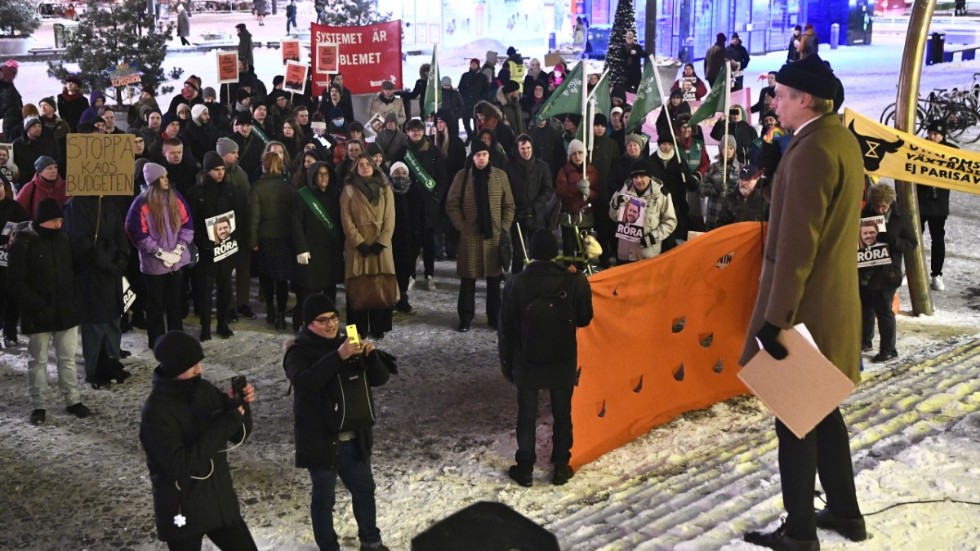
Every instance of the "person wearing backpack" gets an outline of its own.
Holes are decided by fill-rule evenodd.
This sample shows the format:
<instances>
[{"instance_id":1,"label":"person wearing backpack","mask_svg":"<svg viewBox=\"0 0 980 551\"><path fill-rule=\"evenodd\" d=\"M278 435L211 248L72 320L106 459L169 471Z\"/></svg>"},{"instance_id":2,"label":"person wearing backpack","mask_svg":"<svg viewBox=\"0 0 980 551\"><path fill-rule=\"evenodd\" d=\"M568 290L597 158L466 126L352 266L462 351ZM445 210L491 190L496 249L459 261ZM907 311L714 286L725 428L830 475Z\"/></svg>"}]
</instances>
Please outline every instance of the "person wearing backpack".
<instances>
[{"instance_id":1,"label":"person wearing backpack","mask_svg":"<svg viewBox=\"0 0 980 551\"><path fill-rule=\"evenodd\" d=\"M355 342L340 331L340 322L334 301L323 294L311 294L302 304L303 325L295 339L288 343L283 363L286 374L294 390L295 441L296 445L295 466L309 470L312 483L311 516L315 541L321 551L339 551L338 537L333 527L336 481L338 476L350 492L361 550L385 550L377 524L375 488L370 460L373 438L374 410L369 387L380 386L389 379L389 368L374 357L382 354L369 342Z\"/></svg>"},{"instance_id":2,"label":"person wearing backpack","mask_svg":"<svg viewBox=\"0 0 980 551\"><path fill-rule=\"evenodd\" d=\"M508 475L522 487L532 486L532 474L535 461L536 423L539 390L548 389L554 421L551 462L554 466L553 483L562 486L574 475L569 463L572 444L571 403L576 377L577 356L576 327L586 327L592 319L593 313L590 285L584 275L568 271L553 260L558 254L558 242L550 230L541 228L531 236L529 251L532 261L523 271L507 280L503 293L498 332L498 352L504 377L517 385L518 413L516 432L517 440L516 464L509 469Z\"/></svg>"}]
</instances>

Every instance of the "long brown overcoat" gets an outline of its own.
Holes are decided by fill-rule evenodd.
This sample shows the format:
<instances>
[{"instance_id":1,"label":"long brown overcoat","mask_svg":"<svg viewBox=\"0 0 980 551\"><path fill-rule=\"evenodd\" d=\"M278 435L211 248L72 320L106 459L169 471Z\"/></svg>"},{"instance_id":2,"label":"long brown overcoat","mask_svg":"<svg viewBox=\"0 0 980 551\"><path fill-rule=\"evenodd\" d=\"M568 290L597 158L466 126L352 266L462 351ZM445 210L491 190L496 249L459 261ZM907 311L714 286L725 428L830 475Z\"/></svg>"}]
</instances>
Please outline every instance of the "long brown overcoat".
<instances>
[{"instance_id":1,"label":"long brown overcoat","mask_svg":"<svg viewBox=\"0 0 980 551\"><path fill-rule=\"evenodd\" d=\"M776 171L773 182L770 215L758 295L740 362L744 366L759 349L754 337L765 321L784 329L803 322L812 334L819 349L830 361L855 382L859 381L861 314L858 292L856 241L858 237L863 178L863 164L860 147L854 136L840 123L836 114L829 114L812 121L801 129L788 146Z\"/></svg>"},{"instance_id":2,"label":"long brown overcoat","mask_svg":"<svg viewBox=\"0 0 980 551\"><path fill-rule=\"evenodd\" d=\"M345 261L345 279L367 274L396 274L392 252L392 239L395 223L394 196L390 185L383 185L377 204L373 205L364 194L348 183L342 190L340 198L341 220L345 237L344 255ZM356 247L361 243L372 244L377 242L385 247L380 255L362 256Z\"/></svg>"},{"instance_id":3,"label":"long brown overcoat","mask_svg":"<svg viewBox=\"0 0 980 551\"><path fill-rule=\"evenodd\" d=\"M515 213L515 203L508 177L502 169L492 168L488 181L488 187L493 230L493 237L486 240L477 227L477 217L476 194L474 188L474 177L470 169L460 170L456 175L447 194L446 211L453 225L460 233L459 243L457 249L457 275L462 278L474 279L500 276L502 270L499 260L499 239L502 232L509 232Z\"/></svg>"}]
</instances>

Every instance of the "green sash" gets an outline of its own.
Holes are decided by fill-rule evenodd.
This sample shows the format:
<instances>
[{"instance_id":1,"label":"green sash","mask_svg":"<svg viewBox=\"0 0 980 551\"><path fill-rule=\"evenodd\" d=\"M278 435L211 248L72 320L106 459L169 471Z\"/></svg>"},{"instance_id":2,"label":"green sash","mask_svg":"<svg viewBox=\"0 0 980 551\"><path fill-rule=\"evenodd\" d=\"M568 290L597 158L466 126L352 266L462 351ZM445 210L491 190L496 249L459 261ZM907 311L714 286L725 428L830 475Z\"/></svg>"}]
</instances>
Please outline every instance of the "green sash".
<instances>
[{"instance_id":1,"label":"green sash","mask_svg":"<svg viewBox=\"0 0 980 551\"><path fill-rule=\"evenodd\" d=\"M407 150L404 159L410 170L410 171L417 181L422 182L425 189L431 193L435 193L436 181L426 172L421 164L412 152L411 150Z\"/></svg>"},{"instance_id":2,"label":"green sash","mask_svg":"<svg viewBox=\"0 0 980 551\"><path fill-rule=\"evenodd\" d=\"M317 219L327 230L332 237L337 238L337 230L335 225L328 214L314 197L311 190L307 187L303 187L296 193L301 197Z\"/></svg>"}]
</instances>

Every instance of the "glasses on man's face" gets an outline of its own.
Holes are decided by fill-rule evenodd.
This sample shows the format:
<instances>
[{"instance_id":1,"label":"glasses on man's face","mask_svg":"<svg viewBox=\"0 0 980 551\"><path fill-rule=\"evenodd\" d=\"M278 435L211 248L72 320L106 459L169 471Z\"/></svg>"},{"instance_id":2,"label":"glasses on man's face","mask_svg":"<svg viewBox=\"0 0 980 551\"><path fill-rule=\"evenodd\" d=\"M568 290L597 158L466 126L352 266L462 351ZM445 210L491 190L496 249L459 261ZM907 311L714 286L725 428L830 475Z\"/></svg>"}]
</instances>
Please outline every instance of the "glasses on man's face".
<instances>
[{"instance_id":1,"label":"glasses on man's face","mask_svg":"<svg viewBox=\"0 0 980 551\"><path fill-rule=\"evenodd\" d=\"M328 324L335 323L339 322L338 316L334 315L328 315L315 318L313 321L319 325L323 326L327 326Z\"/></svg>"}]
</instances>

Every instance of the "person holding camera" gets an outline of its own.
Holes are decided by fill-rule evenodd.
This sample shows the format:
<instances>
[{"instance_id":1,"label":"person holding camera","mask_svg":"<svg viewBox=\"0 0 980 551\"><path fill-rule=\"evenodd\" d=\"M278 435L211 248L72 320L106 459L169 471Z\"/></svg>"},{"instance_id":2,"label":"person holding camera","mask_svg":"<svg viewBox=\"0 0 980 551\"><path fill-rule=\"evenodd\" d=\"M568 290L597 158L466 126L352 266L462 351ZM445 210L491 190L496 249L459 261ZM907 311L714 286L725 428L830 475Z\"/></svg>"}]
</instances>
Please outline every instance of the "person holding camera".
<instances>
[{"instance_id":1,"label":"person holding camera","mask_svg":"<svg viewBox=\"0 0 980 551\"><path fill-rule=\"evenodd\" d=\"M171 331L158 338L153 355L160 362L153 375L153 387L143 407L139 436L146 455L153 491L157 537L168 544L170 550L199 550L205 535L221 550L245 551L258 549L240 512L238 499L232 484L227 452L243 443L252 431L252 421L249 404L255 401L255 388L249 384L224 392L202 378L204 353L200 343L182 331Z\"/></svg>"},{"instance_id":2,"label":"person holding camera","mask_svg":"<svg viewBox=\"0 0 980 551\"><path fill-rule=\"evenodd\" d=\"M333 525L336 480L338 476L351 494L361 550L387 550L377 526L375 487L370 460L373 438L374 410L370 388L385 384L390 376L389 368L377 359L382 353L372 344L341 333L337 309L333 301L324 294L312 294L302 304L303 326L294 340L288 343L284 359L284 368L294 390L295 441L296 445L295 466L309 470L312 483L311 518L315 541L321 551L338 551L340 547Z\"/></svg>"}]
</instances>

